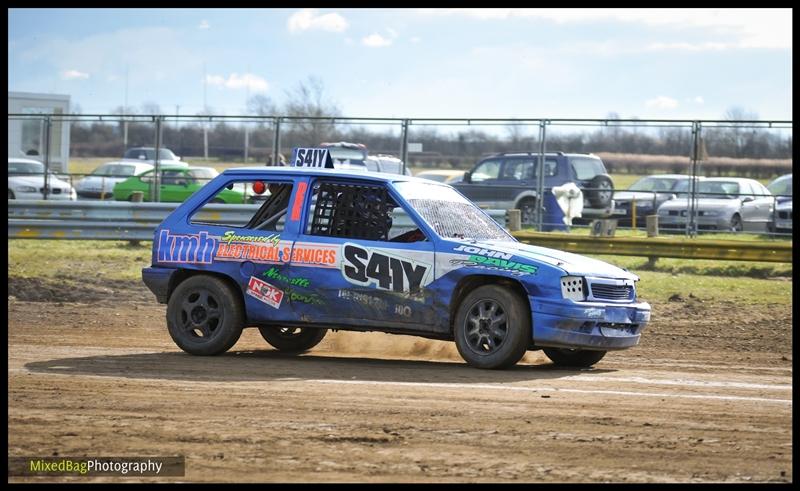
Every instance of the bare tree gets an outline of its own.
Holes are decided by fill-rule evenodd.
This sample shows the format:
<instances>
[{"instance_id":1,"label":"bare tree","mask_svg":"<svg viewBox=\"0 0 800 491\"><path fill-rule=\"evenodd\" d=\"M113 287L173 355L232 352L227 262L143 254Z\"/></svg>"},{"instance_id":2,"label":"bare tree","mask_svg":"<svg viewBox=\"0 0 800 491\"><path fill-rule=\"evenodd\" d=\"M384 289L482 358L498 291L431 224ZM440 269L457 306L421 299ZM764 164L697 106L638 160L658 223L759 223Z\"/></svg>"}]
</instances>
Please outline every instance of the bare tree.
<instances>
[{"instance_id":1,"label":"bare tree","mask_svg":"<svg viewBox=\"0 0 800 491\"><path fill-rule=\"evenodd\" d=\"M342 115L338 105L327 100L324 91L324 86L322 80L312 75L305 81L299 82L295 88L286 92L287 99L285 104L284 113L289 116L310 117L336 117ZM336 133L335 128L331 123L317 120L297 121L295 128L300 134L300 138L313 145L317 144L328 139Z\"/></svg>"},{"instance_id":2,"label":"bare tree","mask_svg":"<svg viewBox=\"0 0 800 491\"><path fill-rule=\"evenodd\" d=\"M159 105L154 102L149 101L142 104L142 114L151 115L161 115L161 109Z\"/></svg>"}]
</instances>

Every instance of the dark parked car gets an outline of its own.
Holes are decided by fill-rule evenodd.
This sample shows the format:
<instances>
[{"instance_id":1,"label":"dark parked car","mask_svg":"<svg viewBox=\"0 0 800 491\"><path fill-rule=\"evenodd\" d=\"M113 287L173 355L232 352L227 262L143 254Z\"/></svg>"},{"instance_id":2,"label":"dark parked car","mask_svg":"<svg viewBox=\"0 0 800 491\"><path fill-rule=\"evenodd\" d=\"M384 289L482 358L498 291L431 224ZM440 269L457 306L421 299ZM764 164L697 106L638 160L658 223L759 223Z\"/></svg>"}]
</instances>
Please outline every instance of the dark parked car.
<instances>
[{"instance_id":1,"label":"dark parked car","mask_svg":"<svg viewBox=\"0 0 800 491\"><path fill-rule=\"evenodd\" d=\"M665 202L676 197L676 190L682 183L690 180L692 176L679 174L664 174L644 177L633 184L625 191L614 192L614 207L613 217L618 220L618 225L628 226L632 225L632 203L636 202L637 225L644 225L646 216L656 214L658 207ZM698 176L697 180L704 179Z\"/></svg>"},{"instance_id":2,"label":"dark parked car","mask_svg":"<svg viewBox=\"0 0 800 491\"><path fill-rule=\"evenodd\" d=\"M533 224L536 209L538 154L533 152L525 153L502 153L484 158L470 171L465 173L463 181L452 185L473 202L493 208L510 209L521 209L522 224ZM602 218L611 216L614 208L613 195L613 183L601 159L593 154L568 154L558 152L545 154L544 169L544 187L546 191L553 187L573 182L582 190L584 198L584 207L582 216L588 218Z\"/></svg>"}]
</instances>

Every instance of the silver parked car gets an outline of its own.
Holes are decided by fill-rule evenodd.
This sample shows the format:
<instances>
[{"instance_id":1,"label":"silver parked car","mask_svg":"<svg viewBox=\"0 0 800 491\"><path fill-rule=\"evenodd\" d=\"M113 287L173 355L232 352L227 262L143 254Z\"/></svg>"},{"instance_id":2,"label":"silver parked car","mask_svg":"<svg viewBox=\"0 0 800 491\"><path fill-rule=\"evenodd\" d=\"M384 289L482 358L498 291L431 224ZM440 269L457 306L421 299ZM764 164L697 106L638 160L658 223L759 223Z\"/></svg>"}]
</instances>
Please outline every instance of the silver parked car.
<instances>
[{"instance_id":1,"label":"silver parked car","mask_svg":"<svg viewBox=\"0 0 800 491\"><path fill-rule=\"evenodd\" d=\"M143 161L122 161L108 162L99 166L91 172L91 174L78 181L75 185L77 195L82 198L100 198L105 197L111 199L113 198L113 189L116 184L125 180L129 177L140 174L146 171L154 168L153 164Z\"/></svg>"},{"instance_id":2,"label":"silver parked car","mask_svg":"<svg viewBox=\"0 0 800 491\"><path fill-rule=\"evenodd\" d=\"M655 214L660 205L669 200L676 198L676 191L683 183L690 180L692 176L680 174L661 174L641 178L624 191L616 191L613 196L615 206L612 217L618 219L618 225L625 226L631 226L633 214L631 211L635 202L638 223L642 226L645 222L645 216ZM703 180L703 177L697 176L696 180Z\"/></svg>"},{"instance_id":3,"label":"silver parked car","mask_svg":"<svg viewBox=\"0 0 800 491\"><path fill-rule=\"evenodd\" d=\"M771 217L773 198L769 190L756 180L745 178L707 178L697 183L697 216L696 221L698 230L712 230L737 232L742 231L766 232ZM659 227L665 229L684 229L688 220L690 181L686 180L675 191L679 197L666 202L658 208Z\"/></svg>"},{"instance_id":4,"label":"silver parked car","mask_svg":"<svg viewBox=\"0 0 800 491\"><path fill-rule=\"evenodd\" d=\"M792 233L792 173L778 177L766 186L775 197L775 207L772 219L771 230L780 233Z\"/></svg>"}]
</instances>

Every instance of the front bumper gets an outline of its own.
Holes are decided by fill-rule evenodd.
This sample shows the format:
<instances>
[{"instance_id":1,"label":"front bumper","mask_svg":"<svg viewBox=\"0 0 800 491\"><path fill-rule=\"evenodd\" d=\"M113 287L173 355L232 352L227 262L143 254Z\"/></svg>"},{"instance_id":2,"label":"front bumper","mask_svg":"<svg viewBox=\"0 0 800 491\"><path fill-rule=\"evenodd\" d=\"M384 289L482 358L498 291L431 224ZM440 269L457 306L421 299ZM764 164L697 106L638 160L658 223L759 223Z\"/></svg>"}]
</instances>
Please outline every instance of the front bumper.
<instances>
[{"instance_id":1,"label":"front bumper","mask_svg":"<svg viewBox=\"0 0 800 491\"><path fill-rule=\"evenodd\" d=\"M650 319L650 304L642 302L638 303L620 304L593 302L577 302L569 300L529 297L532 312L533 342L536 347L554 347L596 350L619 350L637 345L642 331Z\"/></svg>"},{"instance_id":2,"label":"front bumper","mask_svg":"<svg viewBox=\"0 0 800 491\"><path fill-rule=\"evenodd\" d=\"M695 221L697 225L698 230L731 230L730 217L721 216L711 217L697 216ZM659 228L668 229L685 229L688 221L688 217L678 216L664 215L658 214Z\"/></svg>"},{"instance_id":3,"label":"front bumper","mask_svg":"<svg viewBox=\"0 0 800 491\"><path fill-rule=\"evenodd\" d=\"M44 200L43 192L17 192L12 190L15 195L15 199L26 200ZM48 193L47 200L59 201L62 200L76 200L77 197L74 191L70 192L61 192L57 194L52 193Z\"/></svg>"}]
</instances>

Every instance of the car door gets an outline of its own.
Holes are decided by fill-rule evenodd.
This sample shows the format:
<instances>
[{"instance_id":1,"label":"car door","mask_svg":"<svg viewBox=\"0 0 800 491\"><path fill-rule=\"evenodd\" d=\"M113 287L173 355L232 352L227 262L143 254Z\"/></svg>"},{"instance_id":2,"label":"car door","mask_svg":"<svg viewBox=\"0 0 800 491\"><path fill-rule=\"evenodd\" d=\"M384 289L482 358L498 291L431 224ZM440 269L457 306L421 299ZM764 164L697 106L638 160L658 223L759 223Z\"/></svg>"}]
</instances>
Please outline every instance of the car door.
<instances>
[{"instance_id":1,"label":"car door","mask_svg":"<svg viewBox=\"0 0 800 491\"><path fill-rule=\"evenodd\" d=\"M496 201L499 207L504 208L512 206L520 194L527 191L535 191L536 187L536 164L534 160L529 158L514 158L505 160L499 177L495 185L494 193Z\"/></svg>"},{"instance_id":2,"label":"car door","mask_svg":"<svg viewBox=\"0 0 800 491\"><path fill-rule=\"evenodd\" d=\"M424 287L434 279L434 245L421 231L418 224L398 205L399 201L385 182L375 182L319 178L312 181L303 214L304 225L293 247L289 271L292 278L313 288L318 296L297 303L295 307L301 317L327 323L368 327L398 327L414 330L424 330L434 323L433 299Z\"/></svg>"},{"instance_id":3,"label":"car door","mask_svg":"<svg viewBox=\"0 0 800 491\"><path fill-rule=\"evenodd\" d=\"M770 192L762 185L756 181L745 181L745 188L752 199L743 203L741 209L741 214L743 225L745 231L766 232L768 223L770 220L774 200Z\"/></svg>"},{"instance_id":4,"label":"car door","mask_svg":"<svg viewBox=\"0 0 800 491\"><path fill-rule=\"evenodd\" d=\"M192 194L188 189L189 185L188 176L183 170L169 169L163 169L161 173L160 190L161 200L168 202L182 202Z\"/></svg>"},{"instance_id":5,"label":"car door","mask_svg":"<svg viewBox=\"0 0 800 491\"><path fill-rule=\"evenodd\" d=\"M241 210L237 213L220 214L216 202L222 192L227 191L225 183L213 194L200 192L205 198L202 205L190 215L191 230L162 230L156 239L164 254L181 254L181 246L195 241L196 250L203 258L202 264L192 265L196 269L209 269L230 278L241 290L249 325L269 324L299 321L294 304L315 294L308 286L294 280L289 273L289 261L299 225L298 220L290 220L290 203L295 194L304 192L300 185L287 176L257 177L243 176L227 184L259 185L263 199L261 205L250 210Z\"/></svg>"}]
</instances>

